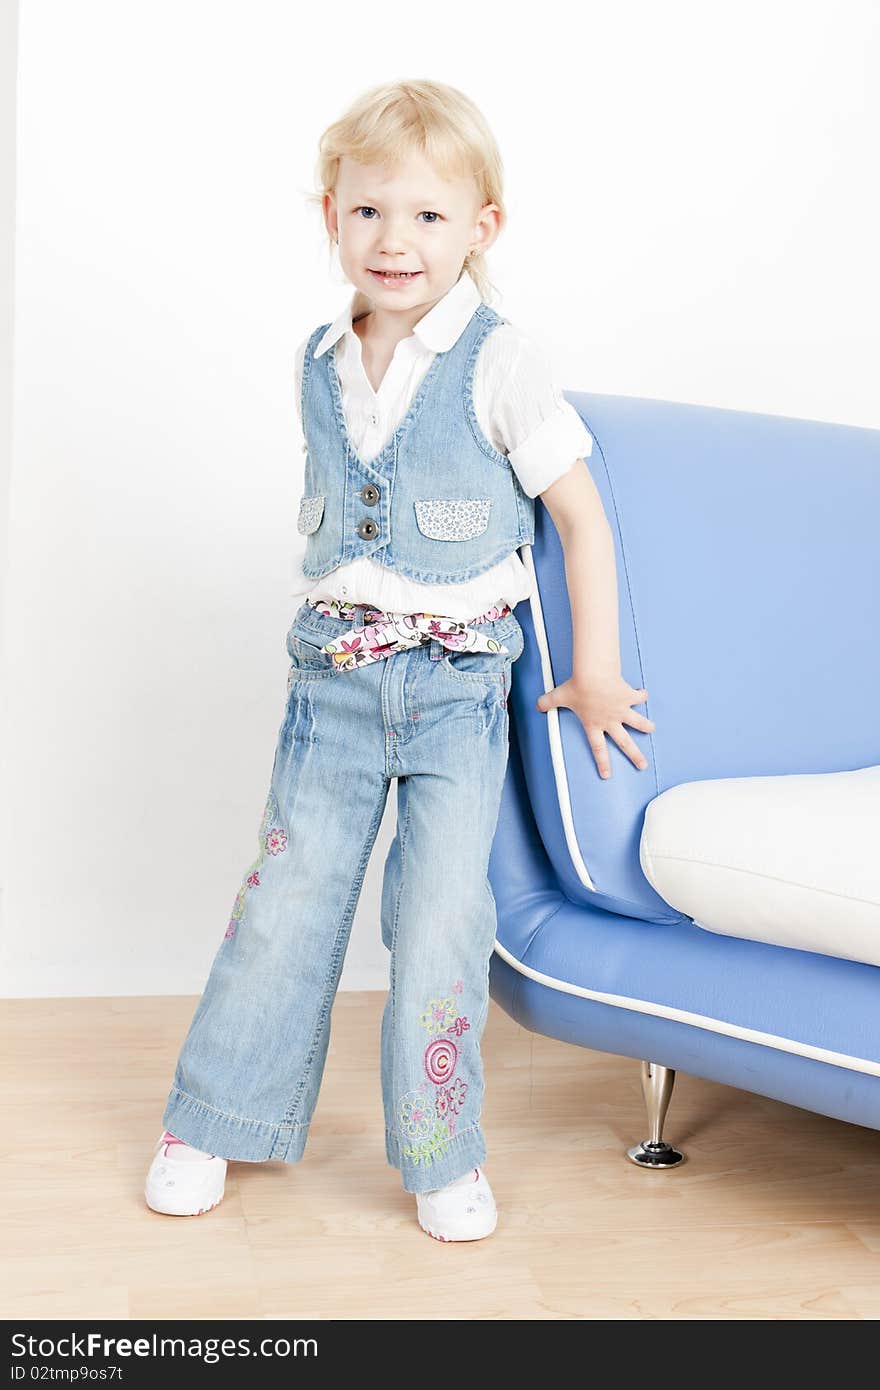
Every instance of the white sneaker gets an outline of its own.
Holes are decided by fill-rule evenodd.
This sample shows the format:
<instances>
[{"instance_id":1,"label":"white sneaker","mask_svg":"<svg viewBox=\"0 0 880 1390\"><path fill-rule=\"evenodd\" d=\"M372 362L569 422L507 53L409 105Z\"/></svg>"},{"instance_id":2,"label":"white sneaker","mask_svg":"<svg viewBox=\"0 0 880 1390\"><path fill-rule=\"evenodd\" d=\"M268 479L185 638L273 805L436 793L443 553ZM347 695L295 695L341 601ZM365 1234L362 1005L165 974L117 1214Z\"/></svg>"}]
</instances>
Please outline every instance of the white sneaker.
<instances>
[{"instance_id":1,"label":"white sneaker","mask_svg":"<svg viewBox=\"0 0 880 1390\"><path fill-rule=\"evenodd\" d=\"M146 1177L144 1194L147 1205L156 1212L173 1215L199 1215L211 1210L219 1204L224 1194L227 1160L216 1155L194 1158L192 1148L164 1129L155 1146L152 1160ZM186 1158L173 1156L176 1144L189 1151Z\"/></svg>"},{"instance_id":2,"label":"white sneaker","mask_svg":"<svg viewBox=\"0 0 880 1390\"><path fill-rule=\"evenodd\" d=\"M416 1194L419 1225L430 1235L439 1240L456 1241L479 1239L490 1235L495 1229L497 1221L497 1210L492 1190L481 1166L476 1166L460 1178L442 1188Z\"/></svg>"}]
</instances>

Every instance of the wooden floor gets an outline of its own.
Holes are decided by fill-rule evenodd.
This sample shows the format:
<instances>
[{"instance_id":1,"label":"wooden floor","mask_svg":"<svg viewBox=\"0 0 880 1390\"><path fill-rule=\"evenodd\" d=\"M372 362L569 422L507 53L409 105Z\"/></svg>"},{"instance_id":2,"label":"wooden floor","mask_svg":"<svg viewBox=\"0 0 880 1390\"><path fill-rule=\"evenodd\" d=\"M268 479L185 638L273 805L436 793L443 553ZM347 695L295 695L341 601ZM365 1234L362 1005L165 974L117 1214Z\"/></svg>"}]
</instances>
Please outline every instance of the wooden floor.
<instances>
[{"instance_id":1,"label":"wooden floor","mask_svg":"<svg viewBox=\"0 0 880 1390\"><path fill-rule=\"evenodd\" d=\"M414 1202L384 1156L378 1053L383 992L346 993L337 995L325 1079L304 1158L298 1165L229 1163L225 1201L201 1218L171 1218L151 1212L143 1202L143 1181L179 1050L197 999L9 1000L3 1005L7 1124L1 1145L4 1260L1 1317L493 1319L876 1319L880 1314L880 1133L679 1074L664 1136L685 1150L688 1162L667 1173L642 1172L624 1158L625 1147L646 1136L638 1063L557 1043L525 1032L492 1002L483 1041L487 1086L483 1118L489 1151L485 1167L499 1203L499 1223L493 1237L473 1243L443 1244L420 1232Z\"/></svg>"}]
</instances>

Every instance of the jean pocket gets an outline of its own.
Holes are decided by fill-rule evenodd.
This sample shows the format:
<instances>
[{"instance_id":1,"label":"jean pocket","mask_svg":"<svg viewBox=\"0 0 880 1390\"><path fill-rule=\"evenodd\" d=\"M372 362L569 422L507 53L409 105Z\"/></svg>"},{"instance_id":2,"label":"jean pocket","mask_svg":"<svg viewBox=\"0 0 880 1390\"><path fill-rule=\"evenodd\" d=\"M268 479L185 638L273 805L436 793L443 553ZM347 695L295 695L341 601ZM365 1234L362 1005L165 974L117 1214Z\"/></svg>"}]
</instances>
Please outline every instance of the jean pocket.
<instances>
[{"instance_id":1,"label":"jean pocket","mask_svg":"<svg viewBox=\"0 0 880 1390\"><path fill-rule=\"evenodd\" d=\"M300 534L311 534L317 529L321 522L324 508L324 495L315 495L311 496L303 496L300 501L299 513L297 523L297 529Z\"/></svg>"},{"instance_id":2,"label":"jean pocket","mask_svg":"<svg viewBox=\"0 0 880 1390\"><path fill-rule=\"evenodd\" d=\"M291 664L288 681L288 688L294 679L339 674L341 670L331 653L326 652L321 649L323 638L312 633L305 634L294 625L288 631L286 645Z\"/></svg>"},{"instance_id":3,"label":"jean pocket","mask_svg":"<svg viewBox=\"0 0 880 1390\"><path fill-rule=\"evenodd\" d=\"M481 626L477 629L509 650L504 652L476 650L447 651L441 663L447 673L455 678L466 682L479 681L496 683L504 688L505 692L509 686L509 674L513 664L521 654L524 646L524 633L516 619L512 628L509 618L494 624L500 630L493 632L491 622Z\"/></svg>"},{"instance_id":4,"label":"jean pocket","mask_svg":"<svg viewBox=\"0 0 880 1390\"><path fill-rule=\"evenodd\" d=\"M417 524L421 534L433 539L451 541L460 541L478 536L487 530L492 499L467 498L459 499L434 498L414 500L414 505Z\"/></svg>"}]
</instances>

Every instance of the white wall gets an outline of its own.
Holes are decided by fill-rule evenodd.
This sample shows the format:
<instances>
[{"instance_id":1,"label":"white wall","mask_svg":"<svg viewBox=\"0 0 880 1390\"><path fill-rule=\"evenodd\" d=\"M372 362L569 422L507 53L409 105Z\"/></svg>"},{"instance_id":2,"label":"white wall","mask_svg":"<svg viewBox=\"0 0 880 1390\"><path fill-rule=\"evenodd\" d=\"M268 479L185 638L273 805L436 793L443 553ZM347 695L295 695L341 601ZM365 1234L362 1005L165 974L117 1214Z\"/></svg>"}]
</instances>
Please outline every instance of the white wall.
<instances>
[{"instance_id":1,"label":"white wall","mask_svg":"<svg viewBox=\"0 0 880 1390\"><path fill-rule=\"evenodd\" d=\"M16 66L18 13L16 0L9 0L0 5L0 710L5 711L0 721L0 733L4 726L8 674L4 663L5 647L6 593L8 570L9 496L12 454L13 321L15 190L15 144ZM2 928L6 887L6 868L7 838L4 833L0 838L0 933ZM4 761L5 741L0 739L0 797L9 784Z\"/></svg>"},{"instance_id":2,"label":"white wall","mask_svg":"<svg viewBox=\"0 0 880 1390\"><path fill-rule=\"evenodd\" d=\"M319 132L366 86L400 76L430 76L461 86L481 103L502 145L512 223L489 258L504 313L546 342L564 388L651 396L879 427L876 131L880 121L878 8L872 3L563 3L552 0L512 31L507 3L460 4L383 16L345 0L328 9L277 2L20 0L14 436L10 507L5 706L7 875L2 942L3 992L10 996L199 993L251 858L283 711L301 463L291 382L296 343L345 304L350 288L328 273L318 214L307 204ZM356 919L341 987L384 987L388 972L378 924L382 864L393 832L394 784ZM0 149L0 221L8 210L13 170ZM0 322L0 449L8 371Z\"/></svg>"}]
</instances>

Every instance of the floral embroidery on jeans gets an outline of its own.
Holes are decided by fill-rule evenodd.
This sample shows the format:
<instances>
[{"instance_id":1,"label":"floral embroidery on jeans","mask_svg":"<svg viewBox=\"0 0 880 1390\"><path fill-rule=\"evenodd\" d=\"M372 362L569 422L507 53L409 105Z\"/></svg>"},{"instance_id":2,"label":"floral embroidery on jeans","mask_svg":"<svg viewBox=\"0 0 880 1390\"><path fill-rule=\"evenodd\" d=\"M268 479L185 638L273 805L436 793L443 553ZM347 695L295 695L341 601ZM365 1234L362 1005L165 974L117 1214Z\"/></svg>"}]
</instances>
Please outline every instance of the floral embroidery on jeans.
<instances>
[{"instance_id":1,"label":"floral embroidery on jeans","mask_svg":"<svg viewBox=\"0 0 880 1390\"><path fill-rule=\"evenodd\" d=\"M461 1078L456 1077L448 1087L444 1086L439 1087L435 1099L435 1109L438 1116L446 1117L461 1109L469 1086Z\"/></svg>"},{"instance_id":2,"label":"floral embroidery on jeans","mask_svg":"<svg viewBox=\"0 0 880 1390\"><path fill-rule=\"evenodd\" d=\"M445 1155L452 1132L447 1121L436 1116L430 1097L421 1092L417 1091L404 1096L400 1105L400 1121L403 1132L411 1138L411 1142L403 1146L403 1152L415 1165L431 1163Z\"/></svg>"},{"instance_id":3,"label":"floral embroidery on jeans","mask_svg":"<svg viewBox=\"0 0 880 1390\"><path fill-rule=\"evenodd\" d=\"M445 1155L456 1128L456 1113L463 1107L468 1087L462 1078L453 1076L460 1054L452 1036L461 1037L470 1027L467 1018L459 1014L455 998L450 995L430 1000L420 1016L420 1024L433 1036L426 1046L423 1059L427 1081L423 1081L418 1089L406 1093L399 1104L398 1115L401 1131L411 1141L403 1146L403 1152L415 1165L431 1163ZM462 993L463 982L458 979L452 987L456 994Z\"/></svg>"},{"instance_id":4,"label":"floral embroidery on jeans","mask_svg":"<svg viewBox=\"0 0 880 1390\"><path fill-rule=\"evenodd\" d=\"M448 1088L447 1093L449 1105L453 1111L459 1111L462 1107L469 1086L460 1077L456 1077Z\"/></svg>"},{"instance_id":5,"label":"floral embroidery on jeans","mask_svg":"<svg viewBox=\"0 0 880 1390\"><path fill-rule=\"evenodd\" d=\"M434 1131L435 1113L429 1097L419 1091L407 1093L401 1101L399 1110L401 1127L409 1137L422 1140Z\"/></svg>"},{"instance_id":6,"label":"floral embroidery on jeans","mask_svg":"<svg viewBox=\"0 0 880 1390\"><path fill-rule=\"evenodd\" d=\"M274 792L270 790L265 807L258 835L260 849L258 857L248 869L235 901L224 937L225 941L235 934L236 922L243 916L247 890L261 885L259 871L263 864L267 853L275 856L288 848L288 834L282 827L274 823L279 817L279 809Z\"/></svg>"},{"instance_id":7,"label":"floral embroidery on jeans","mask_svg":"<svg viewBox=\"0 0 880 1390\"><path fill-rule=\"evenodd\" d=\"M274 827L266 834L264 842L266 851L270 854L275 855L282 852L287 848L288 840L286 832L278 826Z\"/></svg>"},{"instance_id":8,"label":"floral embroidery on jeans","mask_svg":"<svg viewBox=\"0 0 880 1390\"><path fill-rule=\"evenodd\" d=\"M420 1022L430 1033L443 1033L450 1027L457 1016L457 1006L455 1000L449 996L443 999L432 999L421 1016Z\"/></svg>"}]
</instances>

